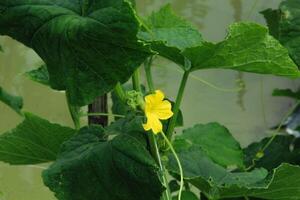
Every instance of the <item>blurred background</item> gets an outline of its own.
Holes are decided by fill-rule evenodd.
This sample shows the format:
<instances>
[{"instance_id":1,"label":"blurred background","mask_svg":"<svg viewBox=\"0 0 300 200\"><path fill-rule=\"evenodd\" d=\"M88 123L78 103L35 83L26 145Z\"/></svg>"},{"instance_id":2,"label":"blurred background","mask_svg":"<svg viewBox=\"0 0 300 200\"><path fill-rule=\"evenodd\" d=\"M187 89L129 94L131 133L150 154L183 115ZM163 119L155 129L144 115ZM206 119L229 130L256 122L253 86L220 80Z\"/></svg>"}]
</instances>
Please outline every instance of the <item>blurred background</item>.
<instances>
[{"instance_id":1,"label":"blurred background","mask_svg":"<svg viewBox=\"0 0 300 200\"><path fill-rule=\"evenodd\" d=\"M254 141L258 141L268 134L267 129L279 123L292 103L289 99L270 96L274 88L298 88L299 84L297 81L279 77L235 72L227 70L204 70L195 72L189 80L182 107L185 118L185 128L189 127L196 123L204 123L217 121L229 128L233 135L244 146ZM7 37L0 37L0 43L6 52L0 54L0 85L8 91L24 98L25 109L51 121L68 126L73 126L67 107L64 93L56 92L45 86L32 82L24 76L25 72L38 67L42 64L41 59L30 49ZM217 42L225 38L228 25L236 21L254 21L265 25L264 19L258 12L268 8L277 8L281 0L170 0L137 0L138 11L142 15L147 15L169 2L177 13L190 21L199 28L206 40ZM0 200L54 200L55 198L49 190L43 186L40 174L45 166L24 166L14 167L0 163ZM153 70L156 87L162 89L171 99L175 99L182 73L177 71L178 67L159 57L154 63ZM20 117L3 104L0 104L0 134L13 128L22 121ZM216 89L204 84L201 78L221 88ZM244 88L237 91L243 84Z\"/></svg>"}]
</instances>

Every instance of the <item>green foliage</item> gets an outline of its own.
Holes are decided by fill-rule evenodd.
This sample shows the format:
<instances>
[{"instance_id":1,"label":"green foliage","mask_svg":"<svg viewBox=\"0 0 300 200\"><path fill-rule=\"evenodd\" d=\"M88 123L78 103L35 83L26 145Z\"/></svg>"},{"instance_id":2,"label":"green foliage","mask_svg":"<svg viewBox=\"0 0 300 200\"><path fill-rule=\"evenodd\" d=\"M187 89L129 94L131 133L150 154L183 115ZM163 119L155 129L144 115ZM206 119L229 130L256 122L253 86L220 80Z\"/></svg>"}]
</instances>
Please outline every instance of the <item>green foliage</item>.
<instances>
[{"instance_id":1,"label":"green foliage","mask_svg":"<svg viewBox=\"0 0 300 200\"><path fill-rule=\"evenodd\" d=\"M285 48L280 45L280 43L268 34L268 29L260 25L252 23L246 23L242 22L231 25L228 31L228 35L225 40L217 44L205 43L201 46L187 49L184 54L193 64L192 70L201 69L216 68L231 69L241 71L265 74L272 74L281 76L298 77L299 73L297 67L289 57L288 52Z\"/></svg>"},{"instance_id":2,"label":"green foliage","mask_svg":"<svg viewBox=\"0 0 300 200\"><path fill-rule=\"evenodd\" d=\"M279 29L280 23L281 14L279 10L274 10L269 8L261 12L261 14L263 14L265 18L266 19L270 34L276 38L277 40L280 36L280 34L281 34Z\"/></svg>"},{"instance_id":3,"label":"green foliage","mask_svg":"<svg viewBox=\"0 0 300 200\"><path fill-rule=\"evenodd\" d=\"M30 71L26 73L27 77L28 77L33 81L40 83L44 85L49 86L50 84L49 72L48 71L46 65L43 65L37 69Z\"/></svg>"},{"instance_id":4,"label":"green foliage","mask_svg":"<svg viewBox=\"0 0 300 200\"><path fill-rule=\"evenodd\" d=\"M278 135L264 152L264 154L262 158L258 159L256 155L259 151L260 152L270 139L271 138L265 138L259 142L255 143L253 143L246 148L244 150L245 158L245 162L246 166L251 166L253 163L254 158L255 160L255 167L262 167L271 170L282 164L280 163L300 164L300 152L299 147L295 147L294 144L297 140L292 136L288 136Z\"/></svg>"},{"instance_id":5,"label":"green foliage","mask_svg":"<svg viewBox=\"0 0 300 200\"><path fill-rule=\"evenodd\" d=\"M196 28L192 27L188 22L179 17L175 15L169 4L157 12L152 13L145 21L146 24L149 29L145 30L139 32L139 38L143 40L151 43L151 48L156 51L161 55L171 60L180 65L184 68L187 67L185 70L189 70L189 68L184 65L185 61L184 55L182 55L182 51L188 48L198 46L203 42L202 36L201 35Z\"/></svg>"},{"instance_id":6,"label":"green foliage","mask_svg":"<svg viewBox=\"0 0 300 200\"><path fill-rule=\"evenodd\" d=\"M63 144L61 152L58 159L48 170L44 171L43 176L45 184L55 193L58 199L63 200L101 199L106 200L137 200L142 198L146 200L158 200L164 189L158 175L158 167L142 142L129 134L122 134L109 141L105 141L102 137L88 129L84 129L70 140Z\"/></svg>"},{"instance_id":7,"label":"green foliage","mask_svg":"<svg viewBox=\"0 0 300 200\"><path fill-rule=\"evenodd\" d=\"M289 200L299 199L300 193L299 185L300 175L300 167L287 164L282 164L282 165L275 169L274 170L272 177L270 178L266 189L264 188L258 189L254 189L247 192L247 195L250 196L265 199L280 200L284 199Z\"/></svg>"},{"instance_id":8,"label":"green foliage","mask_svg":"<svg viewBox=\"0 0 300 200\"><path fill-rule=\"evenodd\" d=\"M245 196L267 199L285 199L287 200L298 199L300 192L298 185L299 181L300 167L287 164L282 164L268 175L268 171L262 168L254 170L250 172L228 172L226 169L215 163L209 158L203 150L195 145L191 146L179 138L175 143L176 150L179 156L184 172L184 178L202 191L209 199L230 198L244 197ZM179 174L179 170L174 159L171 155L169 158L168 168L171 173Z\"/></svg>"},{"instance_id":9,"label":"green foliage","mask_svg":"<svg viewBox=\"0 0 300 200\"><path fill-rule=\"evenodd\" d=\"M11 108L16 112L19 114L21 114L21 110L23 106L23 101L22 97L17 96L13 95L12 95L7 92L1 87L0 88L0 101L2 102Z\"/></svg>"},{"instance_id":10,"label":"green foliage","mask_svg":"<svg viewBox=\"0 0 300 200\"><path fill-rule=\"evenodd\" d=\"M75 134L75 130L55 124L48 122L48 121L29 113L24 113L25 120L13 130L0 135L0 160L14 165L35 164L48 162L56 160L57 155L60 149L60 145L67 140L73 135Z\"/></svg>"},{"instance_id":11,"label":"green foliage","mask_svg":"<svg viewBox=\"0 0 300 200\"><path fill-rule=\"evenodd\" d=\"M192 128L184 130L182 135L178 136L177 139L182 139L186 141L190 146L196 146L202 149L207 155L209 157L215 162L225 167L230 167L235 166L243 168L243 153L241 148L239 144L232 136L228 129L221 125L217 123L210 123L208 124L200 124L196 125Z\"/></svg>"},{"instance_id":12,"label":"green foliage","mask_svg":"<svg viewBox=\"0 0 300 200\"><path fill-rule=\"evenodd\" d=\"M281 46L279 42L269 35L267 28L257 24L251 23L236 23L230 26L227 36L225 40L216 44L204 41L199 32L185 21L176 16L172 11L169 5L159 11L149 16L146 22L150 30L145 30L139 33L139 38L151 44L151 48L156 51L162 56L167 58L178 64L186 71L202 69L219 68L266 74L271 74L283 76L296 77L300 75L298 69L290 58L286 49Z\"/></svg>"},{"instance_id":13,"label":"green foliage","mask_svg":"<svg viewBox=\"0 0 300 200\"><path fill-rule=\"evenodd\" d=\"M49 71L51 87L58 90L67 90L70 95L70 103L82 106L91 103L96 97L108 92L119 82L123 82L127 81L133 72L148 56L147 50L143 43L138 42L136 36L140 26L134 10L129 2L125 0L112 0L108 1L104 0L88 1L83 2L79 1L57 1L45 0L41 1L37 0L10 0L1 3L0 9L6 11L1 13L0 24L0 34L11 36L26 45L34 49L45 62Z\"/></svg>"},{"instance_id":14,"label":"green foliage","mask_svg":"<svg viewBox=\"0 0 300 200\"><path fill-rule=\"evenodd\" d=\"M300 7L299 0L284 0L280 5L278 10L268 9L262 12L274 37L275 37L288 49L291 56L296 63L300 66L300 32L299 30L300 26L300 22L299 18L300 14Z\"/></svg>"},{"instance_id":15,"label":"green foliage","mask_svg":"<svg viewBox=\"0 0 300 200\"><path fill-rule=\"evenodd\" d=\"M257 169L251 172L245 172L237 173L229 172L224 168L216 163L210 158L207 155L199 146L195 145L191 145L181 139L177 139L175 142L175 147L183 168L185 181L188 181L198 188L210 198L214 199L222 197L222 192L227 191L231 191L233 192L239 188L238 192L241 193L245 191L249 188L262 181L267 177L268 172L263 169ZM170 172L178 174L178 168L174 159L173 156L169 156L169 161L167 167Z\"/></svg>"},{"instance_id":16,"label":"green foliage","mask_svg":"<svg viewBox=\"0 0 300 200\"><path fill-rule=\"evenodd\" d=\"M189 73L201 69L227 69L264 74L270 74L291 77L300 77L299 70L289 55L299 64L299 26L300 4L299 0L287 0L282 3L279 10L268 10L264 12L270 28L270 34L266 27L254 23L242 22L233 24L229 27L227 36L222 42L214 43L205 41L197 29L175 14L169 4L142 21L136 14L134 0L85 0L81 1L49 0L6 0L0 3L0 35L8 35L35 50L45 63L39 68L26 73L30 79L58 90L65 90L68 106L77 130L54 124L29 113L24 113L25 120L13 130L0 136L0 160L15 165L54 162L42 175L44 182L55 194L59 200L151 200L172 200L169 190L179 198L177 191L183 188L179 184L180 168L175 157L166 148L166 143L161 136L153 137L152 132L144 130L145 117L156 119L158 114L170 112L171 106L160 98L158 102L147 102L147 106L154 108L145 109L144 97L149 93L143 86L140 92L139 72L137 68L151 56L145 67L149 90L154 91L151 74L152 55L157 54L177 63L185 71L175 103L167 100L172 103L174 118L163 117L164 120L151 120L156 127L162 123L167 136L172 140L173 126L183 126L183 116L180 106ZM195 125L176 137L173 143L182 167L185 186L181 200L198 200L197 193L190 192L196 187L205 199L256 199L291 200L300 199L300 167L291 165L300 163L299 139L288 136L277 136L265 151L268 138L242 149L227 128L217 123ZM80 107L91 103L97 97L111 91L117 85L116 90L112 94L112 112L119 115L118 119L106 127L96 125L80 128ZM12 96L0 88L0 100L20 114L23 103L20 97ZM300 100L299 91L283 90L275 90L273 96L286 96ZM134 71L133 82L134 88L124 92L119 86L124 83L132 76ZM169 183L167 169L175 179Z\"/></svg>"}]
</instances>

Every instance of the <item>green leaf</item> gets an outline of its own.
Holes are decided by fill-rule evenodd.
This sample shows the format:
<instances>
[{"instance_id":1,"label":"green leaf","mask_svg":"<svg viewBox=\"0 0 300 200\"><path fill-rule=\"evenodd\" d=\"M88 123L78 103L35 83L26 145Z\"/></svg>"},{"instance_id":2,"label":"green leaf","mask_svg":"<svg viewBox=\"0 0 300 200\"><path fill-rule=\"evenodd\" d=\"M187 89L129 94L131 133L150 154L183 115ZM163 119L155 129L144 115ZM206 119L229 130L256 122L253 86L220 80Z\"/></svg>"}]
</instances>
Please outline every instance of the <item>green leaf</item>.
<instances>
[{"instance_id":1,"label":"green leaf","mask_svg":"<svg viewBox=\"0 0 300 200\"><path fill-rule=\"evenodd\" d=\"M4 52L4 50L2 46L0 44L0 52Z\"/></svg>"},{"instance_id":2,"label":"green leaf","mask_svg":"<svg viewBox=\"0 0 300 200\"><path fill-rule=\"evenodd\" d=\"M50 168L43 172L44 183L53 191L59 200L77 200L90 199L113 200L138 200L142 198L146 200L155 200L159 199L164 189L158 175L159 168L149 153L146 149L144 144L135 137L128 134L122 134L109 141L105 141L100 137L87 130L81 132L63 145L62 151L58 159Z\"/></svg>"},{"instance_id":3,"label":"green leaf","mask_svg":"<svg viewBox=\"0 0 300 200\"><path fill-rule=\"evenodd\" d=\"M300 157L299 148L292 147L294 146L295 138L292 136L288 136L278 135L269 146L265 151L263 157L259 159L257 158L256 154L262 150L262 149L267 143L271 138L265 138L259 142L253 143L246 148L244 149L245 159L245 163L247 166L251 166L253 162L254 159L258 161L255 161L255 167L262 167L271 170L279 166L283 163L298 164L300 164Z\"/></svg>"},{"instance_id":4,"label":"green leaf","mask_svg":"<svg viewBox=\"0 0 300 200\"><path fill-rule=\"evenodd\" d=\"M263 11L262 13L266 19L272 33L278 33L274 34L279 41L288 49L291 56L296 63L300 66L300 30L299 32L300 24L300 19L299 21L300 13L300 7L299 0L284 0L280 5L278 10L274 10L270 9Z\"/></svg>"},{"instance_id":5,"label":"green leaf","mask_svg":"<svg viewBox=\"0 0 300 200\"><path fill-rule=\"evenodd\" d=\"M279 38L280 34L279 26L281 15L280 11L279 10L267 9L259 13L263 14L267 22L270 34L277 39Z\"/></svg>"},{"instance_id":6,"label":"green leaf","mask_svg":"<svg viewBox=\"0 0 300 200\"><path fill-rule=\"evenodd\" d=\"M138 37L143 40L151 43L152 49L156 51L161 55L171 60L180 65L184 68L185 66L183 65L185 60L184 56L182 55L182 51L187 48L194 47L200 45L203 41L202 37L198 30L187 22L187 21L177 16L173 11L170 5L166 5L156 12L153 12L145 21L145 23L150 30L144 30L139 32Z\"/></svg>"},{"instance_id":7,"label":"green leaf","mask_svg":"<svg viewBox=\"0 0 300 200\"><path fill-rule=\"evenodd\" d=\"M44 85L49 86L50 84L49 72L48 71L46 65L42 65L40 68L27 72L26 73L27 77L28 77L33 81L40 83Z\"/></svg>"},{"instance_id":8,"label":"green leaf","mask_svg":"<svg viewBox=\"0 0 300 200\"><path fill-rule=\"evenodd\" d=\"M279 75L283 76L296 77L300 76L300 74L294 62L291 60L287 51L279 42L269 35L267 28L254 23L235 23L229 27L228 35L225 40L215 44L203 40L199 31L184 20L174 14L169 4L157 12L154 13L147 18L146 23L149 30L144 30L139 32L138 37L150 44L152 49L162 56L178 64L186 71L192 71L202 69L209 69L216 68L229 69L248 72Z\"/></svg>"},{"instance_id":9,"label":"green leaf","mask_svg":"<svg viewBox=\"0 0 300 200\"><path fill-rule=\"evenodd\" d=\"M300 100L300 90L299 90L295 92L290 89L275 89L272 94L273 96L284 97L289 97L295 99Z\"/></svg>"},{"instance_id":10,"label":"green leaf","mask_svg":"<svg viewBox=\"0 0 300 200\"><path fill-rule=\"evenodd\" d=\"M297 67L290 58L288 52L277 40L270 36L266 27L253 23L246 23L242 22L240 23L235 23L229 27L228 35L225 40L217 44L207 43L203 43L203 45L185 50L184 55L192 62L192 70L216 68L229 69L241 71L265 74L270 74L282 76L297 77L300 75Z\"/></svg>"},{"instance_id":11,"label":"green leaf","mask_svg":"<svg viewBox=\"0 0 300 200\"><path fill-rule=\"evenodd\" d=\"M113 89L117 82L126 82L137 67L148 57L149 51L144 44L138 41L136 35L140 26L134 10L130 2L126 0L88 0L84 1L46 0L5 0L0 3L1 16L0 21L0 34L10 36L29 47L33 48L44 61L46 63L50 78L50 84L52 88L59 90L66 90L70 95L70 102L74 105L82 106L91 103L96 97L108 92Z\"/></svg>"},{"instance_id":12,"label":"green leaf","mask_svg":"<svg viewBox=\"0 0 300 200\"><path fill-rule=\"evenodd\" d=\"M282 164L268 175L268 171L262 168L254 170L250 172L229 172L225 169L211 160L202 149L196 146L191 146L188 141L181 139L176 139L174 145L184 171L184 179L191 183L204 193L209 199L218 199L227 198L231 199L245 196L266 199L283 200L281 199L290 200L299 199L300 193L300 166L293 166L289 164ZM173 156L170 155L167 167L170 172L178 175L179 172L176 161Z\"/></svg>"},{"instance_id":13,"label":"green leaf","mask_svg":"<svg viewBox=\"0 0 300 200\"><path fill-rule=\"evenodd\" d=\"M0 160L14 165L34 164L47 162L54 161L60 149L60 145L65 141L75 134L75 130L55 124L49 122L30 113L24 113L25 120L13 130L0 135Z\"/></svg>"},{"instance_id":14,"label":"green leaf","mask_svg":"<svg viewBox=\"0 0 300 200\"><path fill-rule=\"evenodd\" d=\"M169 3L157 12L153 12L147 19L145 23L151 32L143 31L139 32L139 36L146 41L156 41L158 42L163 41L167 47L175 47L181 50L194 46L197 46L202 43L203 40L201 35L196 28L190 25L189 22L177 16L173 11Z\"/></svg>"},{"instance_id":15,"label":"green leaf","mask_svg":"<svg viewBox=\"0 0 300 200\"><path fill-rule=\"evenodd\" d=\"M242 196L241 193L248 191L248 188L258 187L256 186L267 177L268 172L264 169L256 169L250 172L243 172L237 173L229 172L221 166L213 162L201 148L197 146L191 146L188 141L181 139L176 139L174 145L182 165L184 174L184 178L195 186L202 191L205 195L211 199L217 199L222 197L225 190L229 195L234 194L235 195L230 197L235 197L236 193ZM178 175L179 173L178 167L176 161L173 156L169 155L169 161L167 167L170 172Z\"/></svg>"},{"instance_id":16,"label":"green leaf","mask_svg":"<svg viewBox=\"0 0 300 200\"><path fill-rule=\"evenodd\" d=\"M7 92L1 87L0 88L0 101L1 101L5 104L11 108L19 114L21 114L21 110L23 106L23 101L22 97L17 96L13 95L12 95Z\"/></svg>"},{"instance_id":17,"label":"green leaf","mask_svg":"<svg viewBox=\"0 0 300 200\"><path fill-rule=\"evenodd\" d=\"M183 139L187 141L192 146L196 146L200 148L215 162L225 167L236 166L240 168L244 168L243 159L243 152L238 142L233 138L231 134L227 128L217 123L211 123L207 124L200 124L196 125L192 128L187 129L182 132L184 133L176 138Z\"/></svg>"},{"instance_id":18,"label":"green leaf","mask_svg":"<svg viewBox=\"0 0 300 200\"><path fill-rule=\"evenodd\" d=\"M300 196L300 168L299 166L295 166L288 164L282 164L282 165L275 169L274 170L273 174L267 187L267 189L258 189L250 190L247 195L250 196L264 199L281 200L298 200Z\"/></svg>"}]
</instances>

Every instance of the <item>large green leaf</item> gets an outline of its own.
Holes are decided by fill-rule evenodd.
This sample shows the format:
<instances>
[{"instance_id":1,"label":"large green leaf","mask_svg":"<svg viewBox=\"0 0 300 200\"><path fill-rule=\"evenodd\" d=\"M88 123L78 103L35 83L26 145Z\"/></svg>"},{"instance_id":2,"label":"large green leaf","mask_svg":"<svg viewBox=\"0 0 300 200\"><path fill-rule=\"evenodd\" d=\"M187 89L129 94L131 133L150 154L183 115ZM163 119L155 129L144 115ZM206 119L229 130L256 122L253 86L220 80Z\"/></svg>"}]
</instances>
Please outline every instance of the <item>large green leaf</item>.
<instances>
[{"instance_id":1,"label":"large green leaf","mask_svg":"<svg viewBox=\"0 0 300 200\"><path fill-rule=\"evenodd\" d=\"M105 141L94 132L90 132L88 128L80 131L80 133L64 144L60 155L57 161L46 170L43 174L44 182L55 194L59 200L85 200L90 199L113 200L137 200L141 199L150 200L158 200L164 188L159 178L158 173L159 169L154 160L146 149L144 142L140 142L138 138L129 134L122 134L109 141Z\"/></svg>"},{"instance_id":2,"label":"large green leaf","mask_svg":"<svg viewBox=\"0 0 300 200\"><path fill-rule=\"evenodd\" d=\"M13 130L0 135L0 160L8 163L16 165L29 164L34 164L48 162L55 160L60 149L60 145L67 140L73 135L75 134L75 130L55 124L49 122L34 115L29 113L24 113L25 120Z\"/></svg>"},{"instance_id":3,"label":"large green leaf","mask_svg":"<svg viewBox=\"0 0 300 200\"><path fill-rule=\"evenodd\" d=\"M300 199L300 167L287 164L283 164L281 165L268 175L268 171L262 168L254 170L250 172L229 172L225 169L211 160L199 147L190 145L189 142L182 139L176 139L174 145L175 147L183 168L185 180L190 182L199 189L210 199L219 199L226 198L231 199L245 196L266 199L283 200L281 199L290 200ZM180 174L175 160L173 156L169 156L168 169L171 173Z\"/></svg>"},{"instance_id":4,"label":"large green leaf","mask_svg":"<svg viewBox=\"0 0 300 200\"><path fill-rule=\"evenodd\" d=\"M266 19L270 34L276 38L277 40L279 37L280 33L279 26L281 15L280 11L279 10L267 9L261 12L261 14L263 14L265 18Z\"/></svg>"},{"instance_id":5,"label":"large green leaf","mask_svg":"<svg viewBox=\"0 0 300 200\"><path fill-rule=\"evenodd\" d=\"M262 12L265 17L272 34L289 50L291 56L300 67L300 0L284 0L280 5L278 10L268 9Z\"/></svg>"},{"instance_id":6,"label":"large green leaf","mask_svg":"<svg viewBox=\"0 0 300 200\"><path fill-rule=\"evenodd\" d=\"M138 42L136 36L140 25L130 2L126 0L87 0L83 1L49 0L5 0L0 3L1 16L0 19L0 35L8 35L34 49L45 62L47 66L50 76L50 84L54 89L65 90L70 94L70 100L72 104L85 105L93 101L96 97L109 91L114 87L117 82L123 82L127 81L133 72L145 59L148 55L143 43Z\"/></svg>"},{"instance_id":7,"label":"large green leaf","mask_svg":"<svg viewBox=\"0 0 300 200\"><path fill-rule=\"evenodd\" d=\"M231 69L241 71L265 74L271 74L283 76L298 77L300 74L297 67L290 58L288 52L277 40L270 36L266 27L253 23L246 23L242 22L240 23L236 23L230 26L228 31L228 35L224 41L216 44L208 43L204 43L201 46L188 49L183 54L192 62L192 70L203 69L216 68Z\"/></svg>"},{"instance_id":8,"label":"large green leaf","mask_svg":"<svg viewBox=\"0 0 300 200\"><path fill-rule=\"evenodd\" d=\"M193 27L184 20L174 14L169 5L149 16L146 22L148 29L139 32L139 38L151 44L152 49L160 55L169 59L178 64L185 70L192 70L217 68L230 69L249 72L296 77L300 74L296 66L290 58L287 51L279 42L269 35L267 28L254 23L236 23L230 26L227 37L222 41L216 44L204 41L197 29Z\"/></svg>"},{"instance_id":9,"label":"large green leaf","mask_svg":"<svg viewBox=\"0 0 300 200\"><path fill-rule=\"evenodd\" d=\"M30 72L26 72L26 74L31 80L42 84L48 86L50 85L49 78L50 80L49 75L49 73L47 69L46 65L43 65L37 69L29 71Z\"/></svg>"},{"instance_id":10,"label":"large green leaf","mask_svg":"<svg viewBox=\"0 0 300 200\"><path fill-rule=\"evenodd\" d=\"M248 191L248 196L250 196L264 199L281 200L299 200L300 198L300 168L299 166L295 166L288 164L282 164L282 165L275 169L266 189L256 189Z\"/></svg>"},{"instance_id":11,"label":"large green leaf","mask_svg":"<svg viewBox=\"0 0 300 200\"><path fill-rule=\"evenodd\" d=\"M200 124L196 125L192 128L187 129L182 132L184 133L176 138L180 139L184 139L190 143L190 145L197 146L201 148L212 160L221 165L225 167L231 166L235 166L243 168L243 152L238 142L233 138L231 134L227 128L217 123L211 123L207 124Z\"/></svg>"},{"instance_id":12,"label":"large green leaf","mask_svg":"<svg viewBox=\"0 0 300 200\"><path fill-rule=\"evenodd\" d=\"M0 88L0 101L1 101L18 113L20 114L21 112L21 110L23 106L23 100L22 98L18 96L12 95L7 92L1 87Z\"/></svg>"},{"instance_id":13,"label":"large green leaf","mask_svg":"<svg viewBox=\"0 0 300 200\"><path fill-rule=\"evenodd\" d=\"M234 190L224 190L219 194L224 198L240 197L245 196L259 198L263 199L278 200L300 200L300 166L295 166L288 164L281 164L278 168L274 169L272 173L268 176L264 182L258 183L253 187L251 187L244 191L241 190L241 188L237 188Z\"/></svg>"},{"instance_id":14,"label":"large green leaf","mask_svg":"<svg viewBox=\"0 0 300 200\"><path fill-rule=\"evenodd\" d=\"M221 197L221 193L224 190L234 192L238 189L240 193L247 191L248 188L252 188L265 179L268 173L265 169L257 169L251 172L247 172L237 173L229 172L221 166L213 162L202 149L197 146L190 146L189 142L182 139L176 139L174 145L182 165L184 173L184 178L198 188L207 196L213 199L217 199ZM173 156L169 156L168 169L171 173L179 174L178 168L176 164L176 161Z\"/></svg>"}]
</instances>

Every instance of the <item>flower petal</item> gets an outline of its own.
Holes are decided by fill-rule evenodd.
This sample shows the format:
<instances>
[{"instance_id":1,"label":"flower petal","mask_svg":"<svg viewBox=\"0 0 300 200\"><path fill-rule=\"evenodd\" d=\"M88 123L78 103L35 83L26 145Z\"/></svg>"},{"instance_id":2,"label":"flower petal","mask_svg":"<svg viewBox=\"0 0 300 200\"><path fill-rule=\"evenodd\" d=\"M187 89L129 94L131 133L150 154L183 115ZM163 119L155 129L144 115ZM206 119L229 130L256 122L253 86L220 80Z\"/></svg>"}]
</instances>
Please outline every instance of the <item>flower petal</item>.
<instances>
[{"instance_id":1,"label":"flower petal","mask_svg":"<svg viewBox=\"0 0 300 200\"><path fill-rule=\"evenodd\" d=\"M147 123L145 124L143 124L143 128L147 131L152 130L154 134L158 134L158 133L162 132L162 124L156 115L148 113L146 115L147 119Z\"/></svg>"},{"instance_id":2,"label":"flower petal","mask_svg":"<svg viewBox=\"0 0 300 200\"><path fill-rule=\"evenodd\" d=\"M163 101L165 97L164 93L160 90L156 90L155 93L157 102L158 101Z\"/></svg>"},{"instance_id":3,"label":"flower petal","mask_svg":"<svg viewBox=\"0 0 300 200\"><path fill-rule=\"evenodd\" d=\"M165 97L163 92L159 90L156 90L154 94L150 94L145 97L145 102L149 104L157 104L164 100Z\"/></svg>"},{"instance_id":4,"label":"flower petal","mask_svg":"<svg viewBox=\"0 0 300 200\"><path fill-rule=\"evenodd\" d=\"M152 109L153 114L157 115L158 118L164 120L168 119L173 116L173 113L171 109L172 109L172 106L170 102L166 100L163 101L159 104L155 105L155 107L153 107L153 111Z\"/></svg>"}]
</instances>

